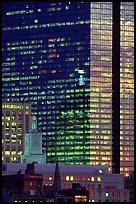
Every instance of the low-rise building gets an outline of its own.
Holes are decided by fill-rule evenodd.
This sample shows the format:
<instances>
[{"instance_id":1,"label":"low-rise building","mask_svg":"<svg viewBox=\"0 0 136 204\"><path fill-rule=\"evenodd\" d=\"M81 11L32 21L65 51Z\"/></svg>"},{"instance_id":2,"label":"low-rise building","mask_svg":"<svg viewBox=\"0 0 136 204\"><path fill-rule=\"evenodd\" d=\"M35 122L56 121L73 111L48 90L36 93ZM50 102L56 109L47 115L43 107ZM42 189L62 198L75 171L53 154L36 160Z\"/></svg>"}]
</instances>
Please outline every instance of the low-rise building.
<instances>
[{"instance_id":1,"label":"low-rise building","mask_svg":"<svg viewBox=\"0 0 136 204\"><path fill-rule=\"evenodd\" d=\"M61 181L61 189L67 189L72 188L72 183L79 183L81 186L87 188L85 189L89 191L89 201L92 202L129 202L129 191L128 189L124 189L124 176L121 174L113 174L108 172L108 167L104 166L79 165L73 165L59 164L60 177ZM34 166L34 170L35 174L41 174L43 175L43 179L42 186L44 188L53 186L55 168L56 164L36 164L35 162ZM12 174L16 173L20 169L26 169L26 164L6 164L6 166L2 168L4 169L3 174Z\"/></svg>"}]
</instances>

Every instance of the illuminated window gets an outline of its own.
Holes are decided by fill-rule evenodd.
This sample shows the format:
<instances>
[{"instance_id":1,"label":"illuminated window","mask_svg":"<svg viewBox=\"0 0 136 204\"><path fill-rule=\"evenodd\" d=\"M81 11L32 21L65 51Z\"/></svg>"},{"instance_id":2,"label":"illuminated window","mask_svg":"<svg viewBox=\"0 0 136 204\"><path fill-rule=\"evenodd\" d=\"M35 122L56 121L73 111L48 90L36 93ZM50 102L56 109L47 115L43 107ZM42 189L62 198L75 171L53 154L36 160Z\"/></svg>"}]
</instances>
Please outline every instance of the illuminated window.
<instances>
[{"instance_id":1,"label":"illuminated window","mask_svg":"<svg viewBox=\"0 0 136 204\"><path fill-rule=\"evenodd\" d=\"M29 186L32 187L33 186L33 182L29 182Z\"/></svg>"},{"instance_id":2,"label":"illuminated window","mask_svg":"<svg viewBox=\"0 0 136 204\"><path fill-rule=\"evenodd\" d=\"M11 153L12 155L16 155L16 151L12 151Z\"/></svg>"},{"instance_id":3,"label":"illuminated window","mask_svg":"<svg viewBox=\"0 0 136 204\"><path fill-rule=\"evenodd\" d=\"M95 200L92 200L92 202L95 202Z\"/></svg>"},{"instance_id":4,"label":"illuminated window","mask_svg":"<svg viewBox=\"0 0 136 204\"><path fill-rule=\"evenodd\" d=\"M99 173L103 173L103 170L101 169L100 168Z\"/></svg>"},{"instance_id":5,"label":"illuminated window","mask_svg":"<svg viewBox=\"0 0 136 204\"><path fill-rule=\"evenodd\" d=\"M91 181L95 181L95 179L92 175L91 180Z\"/></svg>"},{"instance_id":6,"label":"illuminated window","mask_svg":"<svg viewBox=\"0 0 136 204\"><path fill-rule=\"evenodd\" d=\"M53 179L52 176L49 176L49 180L52 180Z\"/></svg>"},{"instance_id":7,"label":"illuminated window","mask_svg":"<svg viewBox=\"0 0 136 204\"><path fill-rule=\"evenodd\" d=\"M66 181L69 181L70 180L69 176L66 176Z\"/></svg>"},{"instance_id":8,"label":"illuminated window","mask_svg":"<svg viewBox=\"0 0 136 204\"><path fill-rule=\"evenodd\" d=\"M5 155L10 155L10 151L5 151Z\"/></svg>"},{"instance_id":9,"label":"illuminated window","mask_svg":"<svg viewBox=\"0 0 136 204\"><path fill-rule=\"evenodd\" d=\"M86 202L87 200L87 196L79 195L75 195L75 202Z\"/></svg>"},{"instance_id":10,"label":"illuminated window","mask_svg":"<svg viewBox=\"0 0 136 204\"><path fill-rule=\"evenodd\" d=\"M90 177L89 176L87 180L90 181Z\"/></svg>"},{"instance_id":11,"label":"illuminated window","mask_svg":"<svg viewBox=\"0 0 136 204\"><path fill-rule=\"evenodd\" d=\"M35 19L34 22L37 23L38 23L38 19Z\"/></svg>"},{"instance_id":12,"label":"illuminated window","mask_svg":"<svg viewBox=\"0 0 136 204\"><path fill-rule=\"evenodd\" d=\"M70 176L70 180L73 181L74 179L74 177L72 176Z\"/></svg>"},{"instance_id":13,"label":"illuminated window","mask_svg":"<svg viewBox=\"0 0 136 204\"><path fill-rule=\"evenodd\" d=\"M11 160L12 161L16 161L18 159L16 157L12 157Z\"/></svg>"},{"instance_id":14,"label":"illuminated window","mask_svg":"<svg viewBox=\"0 0 136 204\"><path fill-rule=\"evenodd\" d=\"M106 197L110 196L109 195L108 191L107 193L106 191Z\"/></svg>"},{"instance_id":15,"label":"illuminated window","mask_svg":"<svg viewBox=\"0 0 136 204\"><path fill-rule=\"evenodd\" d=\"M99 182L101 182L101 177L98 177L97 180Z\"/></svg>"}]
</instances>

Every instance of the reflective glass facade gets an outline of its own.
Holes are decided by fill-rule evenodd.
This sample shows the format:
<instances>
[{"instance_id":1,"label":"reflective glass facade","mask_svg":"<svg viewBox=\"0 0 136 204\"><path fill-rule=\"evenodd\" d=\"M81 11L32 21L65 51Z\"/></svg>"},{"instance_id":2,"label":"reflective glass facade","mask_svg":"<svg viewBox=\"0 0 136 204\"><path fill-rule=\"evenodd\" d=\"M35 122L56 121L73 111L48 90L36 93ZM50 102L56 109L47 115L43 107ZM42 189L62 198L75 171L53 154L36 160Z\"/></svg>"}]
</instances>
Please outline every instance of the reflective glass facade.
<instances>
[{"instance_id":1,"label":"reflective glass facade","mask_svg":"<svg viewBox=\"0 0 136 204\"><path fill-rule=\"evenodd\" d=\"M60 163L103 165L109 165L111 171L112 161L112 19L112 2L37 2L13 2L11 3L3 3L2 22L2 95L4 101L32 101L33 115L36 115L38 122L38 128L43 134L43 148L47 153L47 163L55 162L55 157L56 151ZM132 144L129 150L126 149L121 151L121 171L127 171L123 168L133 169L133 160L129 166L123 158L133 158L133 140L134 136L133 129L133 80L130 82L129 78L133 79L133 69L134 71L133 58L133 3L122 2L121 7L121 39L120 43L121 51L120 78L121 76L120 93L121 123L120 128L121 148L125 148L124 143L130 137ZM130 84L131 90L122 88L123 84L127 82ZM130 14L126 16L126 7L130 6ZM128 111L126 114L126 106L129 106ZM129 95L129 104L125 104L128 100ZM128 130L124 127L127 123ZM128 36L132 38L128 41ZM125 61L127 56L129 61Z\"/></svg>"},{"instance_id":2,"label":"reflective glass facade","mask_svg":"<svg viewBox=\"0 0 136 204\"><path fill-rule=\"evenodd\" d=\"M120 162L121 172L126 172L126 175L128 175L128 172L133 170L134 168L134 3L132 2L121 2L121 14L120 19L121 17L120 32Z\"/></svg>"},{"instance_id":3,"label":"reflective glass facade","mask_svg":"<svg viewBox=\"0 0 136 204\"><path fill-rule=\"evenodd\" d=\"M90 12L90 71L90 164L95 165L106 165L111 166L112 156L112 2L92 2Z\"/></svg>"}]
</instances>

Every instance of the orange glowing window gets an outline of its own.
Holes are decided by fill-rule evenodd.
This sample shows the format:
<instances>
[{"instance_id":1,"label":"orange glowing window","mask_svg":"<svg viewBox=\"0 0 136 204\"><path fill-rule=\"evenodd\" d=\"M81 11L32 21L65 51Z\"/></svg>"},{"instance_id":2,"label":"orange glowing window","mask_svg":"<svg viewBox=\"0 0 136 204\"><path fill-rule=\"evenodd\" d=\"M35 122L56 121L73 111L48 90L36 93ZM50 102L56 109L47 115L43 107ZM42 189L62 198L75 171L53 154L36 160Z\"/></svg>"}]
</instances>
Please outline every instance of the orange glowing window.
<instances>
[{"instance_id":1,"label":"orange glowing window","mask_svg":"<svg viewBox=\"0 0 136 204\"><path fill-rule=\"evenodd\" d=\"M55 54L48 54L48 58L56 58L57 55Z\"/></svg>"},{"instance_id":2,"label":"orange glowing window","mask_svg":"<svg viewBox=\"0 0 136 204\"><path fill-rule=\"evenodd\" d=\"M62 184L62 189L65 188L65 184Z\"/></svg>"},{"instance_id":3,"label":"orange glowing window","mask_svg":"<svg viewBox=\"0 0 136 204\"><path fill-rule=\"evenodd\" d=\"M55 42L57 40L54 38L52 39L48 39L48 42Z\"/></svg>"},{"instance_id":4,"label":"orange glowing window","mask_svg":"<svg viewBox=\"0 0 136 204\"><path fill-rule=\"evenodd\" d=\"M93 192L91 192L91 196L95 196L95 193Z\"/></svg>"},{"instance_id":5,"label":"orange glowing window","mask_svg":"<svg viewBox=\"0 0 136 204\"><path fill-rule=\"evenodd\" d=\"M49 178L49 180L53 180L52 176L49 176L48 180Z\"/></svg>"}]
</instances>

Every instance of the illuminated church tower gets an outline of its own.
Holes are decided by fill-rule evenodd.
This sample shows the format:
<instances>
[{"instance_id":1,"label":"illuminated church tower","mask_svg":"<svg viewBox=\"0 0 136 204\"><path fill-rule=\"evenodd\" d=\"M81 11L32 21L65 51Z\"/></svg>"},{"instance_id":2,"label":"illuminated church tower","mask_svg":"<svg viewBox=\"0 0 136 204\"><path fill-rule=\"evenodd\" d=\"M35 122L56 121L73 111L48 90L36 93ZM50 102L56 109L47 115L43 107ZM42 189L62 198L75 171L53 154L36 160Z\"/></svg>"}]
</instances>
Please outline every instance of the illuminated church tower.
<instances>
[{"instance_id":1,"label":"illuminated church tower","mask_svg":"<svg viewBox=\"0 0 136 204\"><path fill-rule=\"evenodd\" d=\"M42 135L39 131L38 133L37 126L37 121L35 116L32 116L31 121L31 129L29 133L28 131L25 135L24 142L24 152L22 156L21 157L21 162L24 163L33 163L31 162L45 163L46 161L46 155L42 153Z\"/></svg>"}]
</instances>

